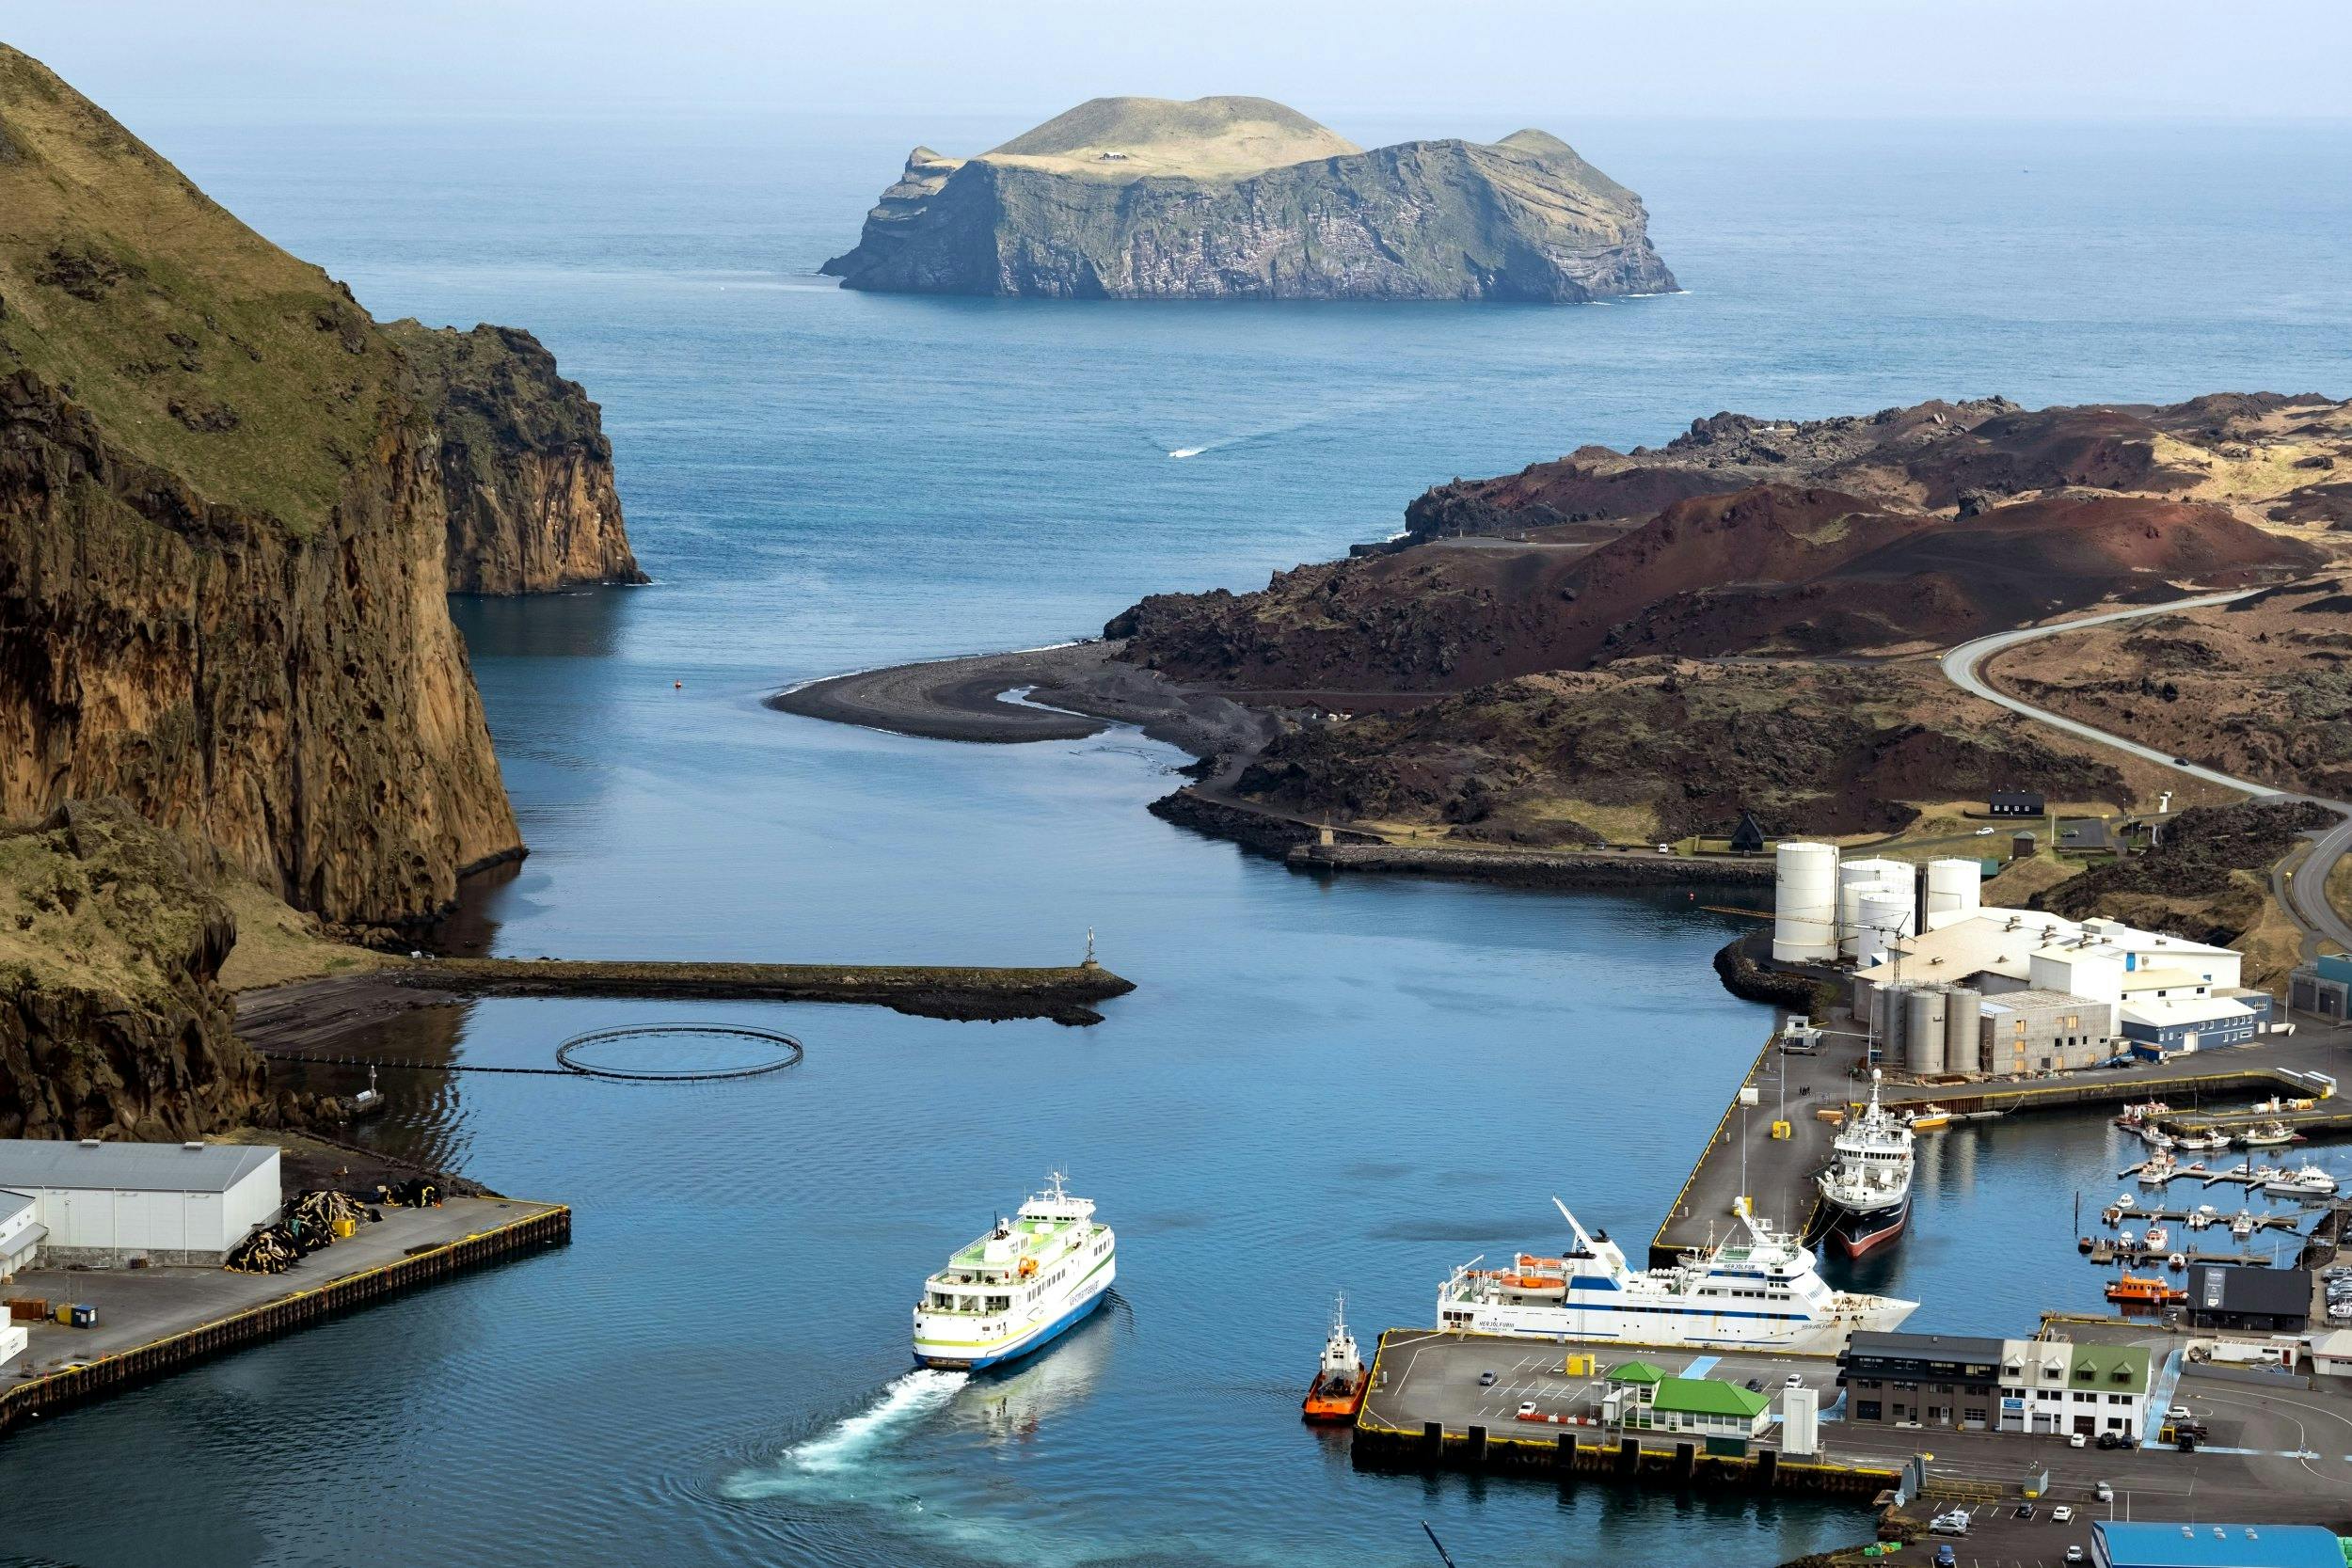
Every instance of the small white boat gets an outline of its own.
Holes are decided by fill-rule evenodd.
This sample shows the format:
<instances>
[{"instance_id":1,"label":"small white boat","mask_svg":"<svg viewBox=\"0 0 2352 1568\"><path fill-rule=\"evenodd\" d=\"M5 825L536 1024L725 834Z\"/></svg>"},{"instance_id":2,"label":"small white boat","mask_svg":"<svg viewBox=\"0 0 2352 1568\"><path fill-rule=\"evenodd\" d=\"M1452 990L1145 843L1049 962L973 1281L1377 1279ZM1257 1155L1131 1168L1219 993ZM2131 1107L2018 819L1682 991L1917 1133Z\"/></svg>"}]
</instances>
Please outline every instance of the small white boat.
<instances>
[{"instance_id":1,"label":"small white boat","mask_svg":"<svg viewBox=\"0 0 2352 1568\"><path fill-rule=\"evenodd\" d=\"M2217 1212L2212 1204L2199 1206L2188 1214L2185 1223L2189 1228L2200 1230L2206 1228L2213 1225L2217 1217Z\"/></svg>"},{"instance_id":2,"label":"small white boat","mask_svg":"<svg viewBox=\"0 0 2352 1568\"><path fill-rule=\"evenodd\" d=\"M2119 1245L2127 1250L2137 1249L2137 1233L2127 1229L2122 1231L2119 1236Z\"/></svg>"},{"instance_id":3,"label":"small white boat","mask_svg":"<svg viewBox=\"0 0 2352 1568\"><path fill-rule=\"evenodd\" d=\"M2290 1196L2332 1196L2338 1191L2338 1182L2334 1177L2319 1166L2308 1164L2291 1172L2282 1172L2265 1183L2265 1190L2269 1193Z\"/></svg>"},{"instance_id":4,"label":"small white boat","mask_svg":"<svg viewBox=\"0 0 2352 1568\"><path fill-rule=\"evenodd\" d=\"M2161 1149L2170 1149L2176 1146L2176 1140L2157 1127L2152 1124L2141 1127L2137 1135L2151 1148Z\"/></svg>"},{"instance_id":5,"label":"small white boat","mask_svg":"<svg viewBox=\"0 0 2352 1568\"><path fill-rule=\"evenodd\" d=\"M2170 1269L2176 1271L2185 1270L2186 1264L2186 1259L2184 1254L2176 1251L2169 1254L2167 1259L2167 1266Z\"/></svg>"},{"instance_id":6,"label":"small white boat","mask_svg":"<svg viewBox=\"0 0 2352 1568\"><path fill-rule=\"evenodd\" d=\"M2249 1130L2241 1136L2248 1148L2282 1146L2295 1141L2296 1135L2281 1122L2273 1121L2261 1127Z\"/></svg>"},{"instance_id":7,"label":"small white boat","mask_svg":"<svg viewBox=\"0 0 2352 1568\"><path fill-rule=\"evenodd\" d=\"M2160 1151L2140 1167L2137 1178L2142 1185L2162 1186L2177 1172L2177 1163L2166 1152Z\"/></svg>"},{"instance_id":8,"label":"small white boat","mask_svg":"<svg viewBox=\"0 0 2352 1568\"><path fill-rule=\"evenodd\" d=\"M2161 1251L2166 1249L2169 1241L2169 1230L2159 1223L2149 1227L2144 1236L2142 1244L2151 1251Z\"/></svg>"},{"instance_id":9,"label":"small white boat","mask_svg":"<svg viewBox=\"0 0 2352 1568\"><path fill-rule=\"evenodd\" d=\"M2136 1199L2133 1195L2126 1193L2119 1196L2111 1207L2119 1212L2128 1212L2136 1207Z\"/></svg>"},{"instance_id":10,"label":"small white boat","mask_svg":"<svg viewBox=\"0 0 2352 1568\"><path fill-rule=\"evenodd\" d=\"M2230 1222L2230 1230L2233 1237L2242 1240L2249 1236L2255 1227L2253 1218L2248 1211L2240 1210Z\"/></svg>"}]
</instances>

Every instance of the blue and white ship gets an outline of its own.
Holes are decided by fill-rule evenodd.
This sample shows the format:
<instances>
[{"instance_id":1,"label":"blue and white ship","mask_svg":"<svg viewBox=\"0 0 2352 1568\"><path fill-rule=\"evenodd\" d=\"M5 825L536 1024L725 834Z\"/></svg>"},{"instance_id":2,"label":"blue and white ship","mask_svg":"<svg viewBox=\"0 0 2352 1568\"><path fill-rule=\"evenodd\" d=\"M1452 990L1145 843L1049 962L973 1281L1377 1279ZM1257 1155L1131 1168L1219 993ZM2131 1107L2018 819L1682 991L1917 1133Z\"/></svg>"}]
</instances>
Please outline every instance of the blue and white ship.
<instances>
[{"instance_id":1,"label":"blue and white ship","mask_svg":"<svg viewBox=\"0 0 2352 1568\"><path fill-rule=\"evenodd\" d=\"M1812 1250L1752 1214L1740 1216L1746 1237L1684 1253L1673 1267L1634 1271L1606 1231L1590 1235L1556 1197L1575 1244L1560 1258L1520 1254L1509 1269L1479 1270L1477 1259L1454 1270L1438 1295L1438 1326L1440 1330L1658 1347L1765 1348L1807 1354L1836 1354L1855 1331L1893 1331L1917 1308L1912 1301L1835 1290L1818 1275Z\"/></svg>"},{"instance_id":2,"label":"blue and white ship","mask_svg":"<svg viewBox=\"0 0 2352 1568\"><path fill-rule=\"evenodd\" d=\"M1099 1307L1115 1276L1115 1235L1096 1220L1093 1201L1066 1194L1062 1174L1056 1172L1048 1189L1026 1199L1011 1220L999 1218L988 1233L956 1253L944 1269L927 1278L923 1299L913 1310L913 1346L915 1359L928 1368L976 1370L1008 1362L1040 1350Z\"/></svg>"}]
</instances>

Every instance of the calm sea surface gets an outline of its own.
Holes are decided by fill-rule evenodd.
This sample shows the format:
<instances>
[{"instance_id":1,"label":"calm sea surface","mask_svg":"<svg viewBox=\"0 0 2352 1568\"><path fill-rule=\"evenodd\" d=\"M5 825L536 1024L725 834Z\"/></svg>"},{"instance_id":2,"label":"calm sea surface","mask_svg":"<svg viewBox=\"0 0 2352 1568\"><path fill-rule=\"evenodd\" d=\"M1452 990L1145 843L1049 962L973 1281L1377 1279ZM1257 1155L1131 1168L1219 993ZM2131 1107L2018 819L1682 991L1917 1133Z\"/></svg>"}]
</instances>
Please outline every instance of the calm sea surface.
<instances>
[{"instance_id":1,"label":"calm sea surface","mask_svg":"<svg viewBox=\"0 0 2352 1568\"><path fill-rule=\"evenodd\" d=\"M2352 387L2352 134L2344 129L1748 127L1543 121L1645 196L1684 296L1568 309L1049 305L859 297L814 277L914 142L978 149L1018 124L671 120L312 125L134 103L117 110L233 211L348 281L377 315L528 325L602 403L649 589L459 608L532 858L475 910L483 942L510 954L1044 962L1075 958L1091 927L1105 962L1139 982L1100 1028L943 1023L848 1007L692 1008L796 1031L809 1055L787 1075L698 1088L394 1074L385 1140L453 1160L504 1191L575 1204L575 1244L259 1349L10 1439L0 1452L0 1560L87 1563L1420 1564L1426 1518L1462 1563L1774 1562L1853 1534L1852 1515L1817 1506L1492 1481L1361 1477L1295 1414L1335 1290L1362 1331L1428 1322L1438 1279L1470 1254L1556 1238L1555 1191L1592 1222L1646 1234L1770 1021L1720 990L1705 962L1732 928L1683 897L1553 896L1447 885L1307 879L1147 816L1182 757L1130 735L1005 750L908 740L768 713L757 699L787 682L854 666L1083 636L1145 591L1230 585L1390 532L1420 488L1602 442L1657 441L1718 408L1799 417L1992 391L2030 403ZM2122 1150L2090 1125L2043 1121L1931 1139L1915 1231L1866 1284L1923 1298L1919 1327L2015 1332L2042 1307L2095 1303L2097 1275L2074 1257L2068 1206L2113 1195ZM908 1375L908 1308L923 1274L1057 1166L1121 1232L1119 1299L1054 1354L1009 1378ZM539 1064L567 1033L681 1008L506 1000L404 1022L387 1043L473 1061ZM1447 126L1342 122L1359 141L1514 128L1470 119Z\"/></svg>"}]
</instances>

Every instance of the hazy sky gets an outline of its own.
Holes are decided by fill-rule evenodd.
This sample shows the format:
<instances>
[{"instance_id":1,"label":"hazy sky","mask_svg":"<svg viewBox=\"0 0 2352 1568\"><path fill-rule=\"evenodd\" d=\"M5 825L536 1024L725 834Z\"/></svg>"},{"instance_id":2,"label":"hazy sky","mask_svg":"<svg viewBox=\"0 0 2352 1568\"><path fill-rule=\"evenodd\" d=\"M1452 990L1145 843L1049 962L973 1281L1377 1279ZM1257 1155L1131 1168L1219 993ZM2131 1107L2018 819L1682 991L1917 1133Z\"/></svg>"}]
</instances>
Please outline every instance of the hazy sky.
<instances>
[{"instance_id":1,"label":"hazy sky","mask_svg":"<svg viewBox=\"0 0 2352 1568\"><path fill-rule=\"evenodd\" d=\"M1498 120L1539 110L1566 130L1577 116L1756 117L2340 118L2352 114L2352 5L2346 1L2002 0L1930 4L1887 0L1700 0L1461 4L1437 0L1183 0L1179 3L811 4L699 0L11 0L0 6L0 37L43 58L87 92L127 110L166 101L379 113L466 106L529 113L765 107L826 112L1050 114L1094 94L1263 93L1324 119L1430 110Z\"/></svg>"}]
</instances>

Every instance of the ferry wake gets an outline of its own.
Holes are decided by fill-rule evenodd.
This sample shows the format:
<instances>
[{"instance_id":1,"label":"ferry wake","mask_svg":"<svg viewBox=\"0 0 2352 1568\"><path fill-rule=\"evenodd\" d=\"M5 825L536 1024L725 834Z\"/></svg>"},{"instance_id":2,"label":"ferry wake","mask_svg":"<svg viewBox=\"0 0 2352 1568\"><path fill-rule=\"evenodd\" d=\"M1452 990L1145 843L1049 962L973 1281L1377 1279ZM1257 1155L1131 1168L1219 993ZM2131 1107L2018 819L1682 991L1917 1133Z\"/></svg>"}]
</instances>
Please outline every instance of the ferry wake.
<instances>
[{"instance_id":1,"label":"ferry wake","mask_svg":"<svg viewBox=\"0 0 2352 1568\"><path fill-rule=\"evenodd\" d=\"M913 1309L913 1350L923 1367L975 1371L1008 1362L1042 1348L1098 1307L1115 1275L1115 1236L1109 1227L1094 1221L1094 1202L1066 1194L1062 1174L1056 1172L1047 1189L1027 1198L1011 1220L999 1218L989 1232L955 1254L945 1268L928 1278L922 1301Z\"/></svg>"},{"instance_id":2,"label":"ferry wake","mask_svg":"<svg viewBox=\"0 0 2352 1568\"><path fill-rule=\"evenodd\" d=\"M1605 1230L1590 1235L1556 1196L1575 1244L1563 1258L1518 1254L1510 1269L1481 1271L1477 1259L1456 1268L1438 1291L1438 1326L1444 1330L1668 1347L1765 1347L1799 1354L1836 1354L1853 1332L1893 1330L1915 1310L1915 1302L1834 1290L1819 1276L1811 1250L1756 1216L1740 1216L1747 1237L1684 1253L1672 1267L1634 1272Z\"/></svg>"}]
</instances>

